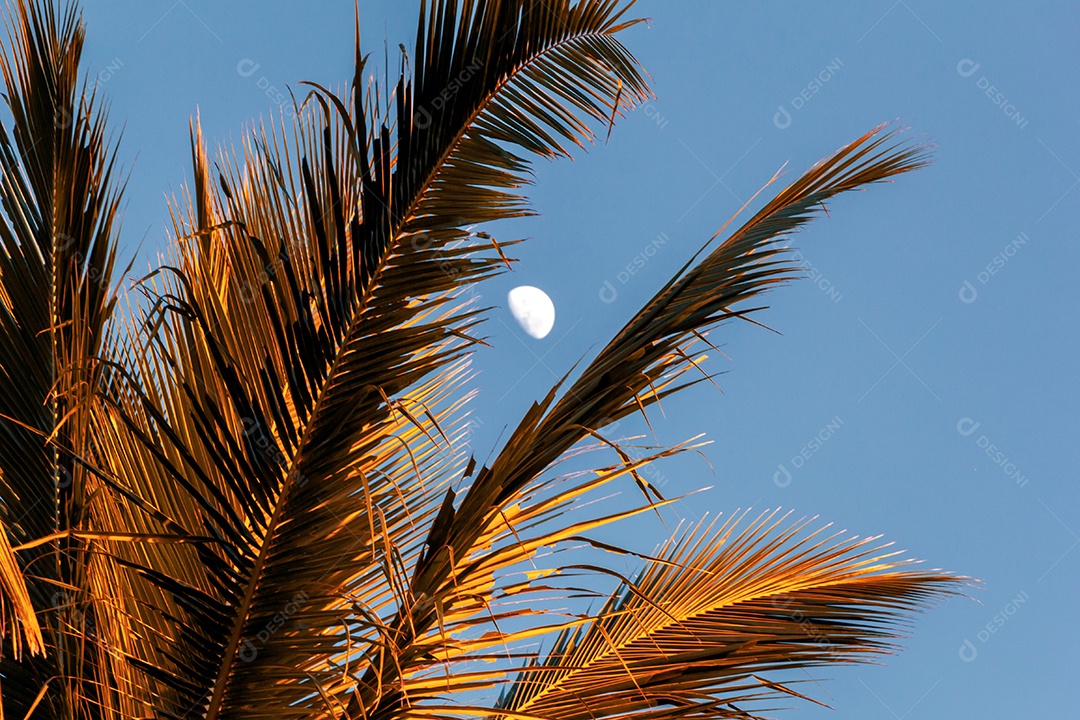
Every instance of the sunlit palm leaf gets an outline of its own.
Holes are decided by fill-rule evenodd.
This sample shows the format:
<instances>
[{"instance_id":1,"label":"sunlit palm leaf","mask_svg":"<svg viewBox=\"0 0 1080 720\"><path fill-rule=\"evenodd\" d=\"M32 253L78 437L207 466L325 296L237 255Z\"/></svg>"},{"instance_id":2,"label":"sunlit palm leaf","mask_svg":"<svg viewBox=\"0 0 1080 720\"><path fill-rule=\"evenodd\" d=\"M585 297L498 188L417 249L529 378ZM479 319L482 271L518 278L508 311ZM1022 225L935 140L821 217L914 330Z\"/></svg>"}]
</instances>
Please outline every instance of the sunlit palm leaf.
<instances>
[{"instance_id":1,"label":"sunlit palm leaf","mask_svg":"<svg viewBox=\"0 0 1080 720\"><path fill-rule=\"evenodd\" d=\"M153 548L115 547L144 586L130 609L162 639L141 660L147 694L176 714L301 716L348 692L356 680L332 659L346 641L354 648L336 661L375 666L381 652L398 642L395 617L418 596L411 579L459 455L453 448L459 406L444 400L460 383L460 373L447 373L470 343L471 312L459 290L499 269L502 251L485 236L470 234L465 225L528 212L512 189L525 181L526 161L511 154L507 144L549 157L592 137L586 121L602 122L644 97L645 85L628 53L609 36L626 26L614 2L440 3L425 11L418 42L415 87L405 75L396 91L396 149L376 94L365 93L360 51L352 96L343 100L321 90L307 103L294 139L277 129L255 135L239 158L221 157L217 178L194 133L196 176L189 211L178 211L176 266L144 284L160 304L144 319L156 334L134 375L145 380L111 399L117 415L106 432L115 491L140 498L140 531L216 540ZM288 606L289 632L265 631ZM269 634L266 648L252 654L251 639ZM313 695L313 679L326 696ZM557 86L542 78L564 76Z\"/></svg>"},{"instance_id":2,"label":"sunlit palm leaf","mask_svg":"<svg viewBox=\"0 0 1080 720\"><path fill-rule=\"evenodd\" d=\"M895 133L881 134L879 127L814 166L696 264L690 263L656 295L598 355L560 397L558 385L526 415L490 466L480 468L468 492L437 533L444 547L419 567L413 591L434 598L443 615L467 624L485 609L476 599L479 589L491 586L499 570L528 558L526 553L504 553L505 563L463 562L459 559L481 557L497 536L506 536L505 508L519 504L523 492L542 479L544 472L581 441L592 436L605 425L655 403L668 394L697 381L679 382L679 377L700 362L691 346L706 330L730 318L745 317L756 309L740 305L778 283L795 276L797 268L783 251L785 237L824 208L823 202L839 193L877 182L924 165L925 148L896 142ZM410 673L423 673L432 663L424 658L441 655L431 647L432 637L454 642L445 622L437 625L434 611L413 611L408 620L409 633L432 636L400 651L388 673L405 675L398 687L383 679L384 694L402 705ZM513 548L541 547L547 531L539 530L534 544L519 541ZM370 711L371 704L353 708L354 718ZM577 496L580 489L572 487L562 490L568 499Z\"/></svg>"},{"instance_id":3,"label":"sunlit palm leaf","mask_svg":"<svg viewBox=\"0 0 1080 720\"><path fill-rule=\"evenodd\" d=\"M113 305L114 223L120 193L113 179L113 153L105 136L104 116L80 86L79 65L84 35L75 6L32 5L20 0L10 8L9 35L0 58L12 128L0 128L0 204L0 369L0 496L0 517L13 545L27 548L18 552L34 609L44 616L41 629L47 656L19 663L9 656L2 661L3 709L9 716L22 717L36 701L39 713L60 717L94 713L108 716L116 706L109 692L100 692L100 676L124 677L124 669L115 665L105 648L109 631L97 618L97 611L113 594L103 575L108 561L91 561L89 544L69 532L91 526L95 509L89 502L97 485L75 460L93 456L88 399L97 391L101 375L95 359L101 354ZM26 617L30 649L39 648L33 621ZM19 613L28 610L23 602L16 602ZM6 583L14 582L14 574L5 572Z\"/></svg>"},{"instance_id":4,"label":"sunlit palm leaf","mask_svg":"<svg viewBox=\"0 0 1080 720\"><path fill-rule=\"evenodd\" d=\"M0 610L0 639L6 639L10 632L12 647L12 654L16 660L20 659L24 642L31 654L43 652L43 640L39 623L27 589L25 577L7 537L6 532L0 524Z\"/></svg>"},{"instance_id":5,"label":"sunlit palm leaf","mask_svg":"<svg viewBox=\"0 0 1080 720\"><path fill-rule=\"evenodd\" d=\"M636 593L622 589L614 594L592 625L563 632L545 661L530 667L499 703L506 712L558 720L615 717L666 718L689 717L756 717L746 709L799 694L793 686L759 676L832 663L866 660L869 655L889 652L909 613L957 590L960 579L942 572L911 569L911 562L875 543L876 538L857 539L842 533L806 532L807 521L790 524L775 512L745 522L745 514L728 521L716 531L704 527L671 542L661 556L667 563L651 562L636 581Z\"/></svg>"},{"instance_id":6,"label":"sunlit palm leaf","mask_svg":"<svg viewBox=\"0 0 1080 720\"><path fill-rule=\"evenodd\" d=\"M14 119L12 135L0 127L0 429L0 532L0 578L1 622L16 624L13 648L46 649L47 658L2 659L3 709L14 716L219 718L592 717L751 717L742 704L797 692L769 673L887 650L896 620L956 584L949 575L916 572L843 541L820 542L768 520L685 535L647 563L636 583L595 562L543 566L545 549L577 544L634 555L591 537L598 528L666 505L639 473L649 462L697 447L632 447L603 436L604 427L696 381L682 378L702 360L693 346L710 327L757 310L748 301L797 272L780 243L834 196L923 165L923 149L876 129L812 168L722 243L687 264L580 373L571 373L528 411L491 464L478 467L467 453L468 356L481 315L470 286L510 265L501 244L473 225L530 214L519 187L528 181L528 158L562 156L649 95L638 65L614 36L634 23L619 0L441 0L423 4L416 44L390 94L367 82L358 36L351 91L341 97L318 85L299 105L297 123L258 129L237 151L209 158L197 124L192 127L194 185L173 207L176 242L163 266L143 280L119 331L109 329L117 195L101 117L76 86L82 31L74 10L33 9L20 0L3 69ZM654 501L615 512L578 511L600 488L629 477ZM617 463L556 477L558 464L589 448L614 449ZM606 597L578 576L617 578L624 584L596 617L573 607L579 599ZM523 644L556 635L555 648L541 659ZM482 699L506 688L502 703L485 708Z\"/></svg>"}]
</instances>

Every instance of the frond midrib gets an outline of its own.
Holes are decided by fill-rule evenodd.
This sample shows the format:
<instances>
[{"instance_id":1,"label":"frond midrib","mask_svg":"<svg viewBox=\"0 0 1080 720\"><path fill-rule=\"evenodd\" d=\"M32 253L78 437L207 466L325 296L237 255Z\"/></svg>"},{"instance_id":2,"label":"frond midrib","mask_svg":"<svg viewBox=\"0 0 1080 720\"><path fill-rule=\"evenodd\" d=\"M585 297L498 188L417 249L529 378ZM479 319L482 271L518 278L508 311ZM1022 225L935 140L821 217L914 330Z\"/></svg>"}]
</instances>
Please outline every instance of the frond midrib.
<instances>
[{"instance_id":1,"label":"frond midrib","mask_svg":"<svg viewBox=\"0 0 1080 720\"><path fill-rule=\"evenodd\" d=\"M607 642L604 646L605 650L583 663L574 666L562 673L557 680L544 688L521 704L513 707L514 713L527 713L528 708L538 703L540 699L548 697L557 692L566 680L588 673L592 669L613 656L618 657L620 651L633 645L645 642L668 629L677 625L736 607L742 603L759 601L808 590L821 590L840 587L863 581L892 576L903 576L903 572L892 571L881 574L838 578L822 583L803 583L800 588L764 591L715 603L706 608L675 618L670 618L644 632L635 634L617 643ZM598 617L596 623L603 622L604 617Z\"/></svg>"},{"instance_id":2,"label":"frond midrib","mask_svg":"<svg viewBox=\"0 0 1080 720\"><path fill-rule=\"evenodd\" d=\"M457 151L469 130L503 89L530 66L542 61L549 54L566 45L586 38L607 36L611 32L590 30L561 39L512 68L481 101L469 116L418 188L416 195L401 218L399 228L395 231L370 279L369 283L356 306L312 409L303 435L300 439L273 513L270 520L245 593L214 687L205 720L216 720L223 704L225 692L239 646L242 633L259 585L271 542L288 500L289 493L313 430L317 426L316 417L344 355L342 349L348 346L359 326L377 288L379 279L385 270L409 224L416 218L415 214L444 166Z\"/></svg>"}]
</instances>

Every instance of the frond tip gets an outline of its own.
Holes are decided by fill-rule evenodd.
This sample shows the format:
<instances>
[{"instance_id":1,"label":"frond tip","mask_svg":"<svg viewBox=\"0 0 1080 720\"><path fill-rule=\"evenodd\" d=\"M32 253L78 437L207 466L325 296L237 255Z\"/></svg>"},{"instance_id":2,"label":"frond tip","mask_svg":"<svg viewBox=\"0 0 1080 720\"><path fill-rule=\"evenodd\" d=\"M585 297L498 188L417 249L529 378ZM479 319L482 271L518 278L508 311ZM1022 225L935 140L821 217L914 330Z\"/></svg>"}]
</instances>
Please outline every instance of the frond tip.
<instances>
[{"instance_id":1,"label":"frond tip","mask_svg":"<svg viewBox=\"0 0 1080 720\"><path fill-rule=\"evenodd\" d=\"M867 661L872 655L891 652L908 615L958 591L968 579L937 571L912 570L913 563L871 538L858 539L841 532L826 534L828 526L806 533L810 520L788 524L788 516L773 510L745 523L746 513L725 522L718 530L702 526L669 543L663 555L645 568L632 591L626 585L613 594L593 624L563 631L545 660L527 668L499 703L505 716L524 715L555 719L616 717L635 712L653 718L694 716L755 717L744 709L750 704L796 694L787 679L770 680L759 676L832 663Z\"/></svg>"},{"instance_id":2,"label":"frond tip","mask_svg":"<svg viewBox=\"0 0 1080 720\"><path fill-rule=\"evenodd\" d=\"M23 641L31 654L40 654L44 652L44 642L36 614L30 599L23 573L12 549L2 522L0 522L0 638L8 633L8 625L12 625L12 641L13 653L16 659L20 658Z\"/></svg>"}]
</instances>

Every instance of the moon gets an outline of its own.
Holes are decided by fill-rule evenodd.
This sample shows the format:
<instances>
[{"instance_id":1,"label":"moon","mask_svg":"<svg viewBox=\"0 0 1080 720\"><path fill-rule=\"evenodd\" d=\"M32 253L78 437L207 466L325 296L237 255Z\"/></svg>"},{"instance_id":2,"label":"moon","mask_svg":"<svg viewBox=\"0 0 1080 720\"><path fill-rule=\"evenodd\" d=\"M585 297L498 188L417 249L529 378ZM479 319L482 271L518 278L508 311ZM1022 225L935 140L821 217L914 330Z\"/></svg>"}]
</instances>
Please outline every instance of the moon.
<instances>
[{"instance_id":1,"label":"moon","mask_svg":"<svg viewBox=\"0 0 1080 720\"><path fill-rule=\"evenodd\" d=\"M510 312L525 332L533 338L541 339L547 336L553 327L555 320L555 310L553 302L545 292L533 286L519 286L509 291L508 298Z\"/></svg>"}]
</instances>

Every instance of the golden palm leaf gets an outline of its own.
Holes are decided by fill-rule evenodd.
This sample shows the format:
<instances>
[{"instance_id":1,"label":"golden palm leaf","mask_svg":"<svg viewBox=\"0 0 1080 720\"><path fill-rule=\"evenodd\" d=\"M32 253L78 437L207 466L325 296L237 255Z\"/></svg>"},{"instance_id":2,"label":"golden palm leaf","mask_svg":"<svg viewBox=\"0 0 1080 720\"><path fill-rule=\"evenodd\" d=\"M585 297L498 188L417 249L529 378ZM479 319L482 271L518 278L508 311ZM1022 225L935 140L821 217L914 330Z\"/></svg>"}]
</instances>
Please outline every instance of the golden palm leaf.
<instances>
[{"instance_id":1,"label":"golden palm leaf","mask_svg":"<svg viewBox=\"0 0 1080 720\"><path fill-rule=\"evenodd\" d=\"M71 716L98 711L100 688L82 683L100 673L126 674L105 648L109 631L97 614L113 595L107 559L93 557L91 544L78 534L94 525L96 482L81 464L94 457L90 404L103 375L99 359L107 347L115 296L112 278L116 246L114 225L121 191L114 177L114 153L105 135L105 117L78 77L84 35L75 6L57 9L20 0L9 7L9 34L0 57L0 70L7 88L4 98L11 113L10 126L0 126L0 295L0 485L0 525L5 536L0 546L5 621L15 617L13 652L0 659L4 709L20 718L34 705L42 715ZM20 632L29 651L45 655L19 661Z\"/></svg>"},{"instance_id":2,"label":"golden palm leaf","mask_svg":"<svg viewBox=\"0 0 1080 720\"><path fill-rule=\"evenodd\" d=\"M875 543L877 538L853 538L842 533L806 532L808 521L787 523L788 516L773 512L748 520L745 512L717 528L700 527L669 543L659 562L650 562L634 582L635 593L621 587L610 599L593 624L564 631L544 661L530 666L502 699L499 706L511 714L556 719L618 717L755 717L744 709L766 700L800 695L787 683L772 682L759 675L852 661L892 650L893 625L903 621L908 613L956 590L957 578L944 572L908 570L911 562Z\"/></svg>"},{"instance_id":3,"label":"golden palm leaf","mask_svg":"<svg viewBox=\"0 0 1080 720\"><path fill-rule=\"evenodd\" d=\"M215 183L197 126L193 129L194 189L173 216L180 242L165 268L142 285L152 302L140 308L127 336L146 346L123 389L105 399L112 411L100 426L117 503L140 499L129 524L145 535L176 533L178 542L148 549L118 542L109 550L131 569L139 600L126 609L162 640L138 651L147 691L179 715L194 706L209 717L311 712L356 684L339 666L341 646L383 648L395 612L416 602L415 567L422 562L427 533L464 461L453 447L460 404L449 397L464 377L459 365L478 312L459 292L502 267L502 244L468 231L467 225L528 212L512 188L521 184L527 163L503 147L510 141L537 155L563 154L563 144L591 137L586 120L602 121L644 96L645 86L631 58L611 36L624 26L613 3L528 3L435 4L422 18L416 77L397 86L396 143L375 97L362 97L364 60L359 51L352 93L340 98L318 86L308 98L294 135L281 127L259 132L236 155L222 154ZM286 605L300 629L288 634L267 631ZM451 80L460 87L452 102L435 102ZM566 76L559 86L543 80L554 72Z\"/></svg>"},{"instance_id":4,"label":"golden palm leaf","mask_svg":"<svg viewBox=\"0 0 1080 720\"><path fill-rule=\"evenodd\" d=\"M510 265L509 246L473 226L532 213L521 193L532 157L564 157L651 94L641 69L617 36L635 23L620 0L437 0L422 3L416 43L392 89L368 82L357 28L354 79L342 94L313 83L290 121L272 122L211 159L197 121L191 127L193 184L172 206L175 245L118 310L112 286L117 197L103 117L76 84L83 30L73 3L62 12L18 0L2 68L14 117L12 136L0 127L0 302L0 367L27 370L0 373L0 593L15 652L1 661L3 711L13 716L222 718L591 717L751 717L763 700L797 694L782 671L887 651L898 619L957 586L950 574L917 571L867 545L783 527L776 515L683 534L656 556L614 546L596 537L597 529L668 504L640 475L645 465L698 446L634 447L605 435L605 427L695 383L705 333L726 320L750 318L759 294L798 273L781 243L835 196L922 166L926 150L878 127L811 168L714 248L719 232L583 369L573 369L525 413L489 464L464 454L472 379L468 356L484 313L468 290ZM600 514L588 502L603 488L626 481L644 490L645 503ZM543 565L548 547L590 545L600 560ZM561 463L587 450L614 452L617 462L560 474ZM603 563L607 553L636 556L645 567L634 581ZM609 597L579 577L616 578L621 588ZM555 643L543 657L524 646L549 636ZM589 597L606 599L598 613L575 609ZM45 656L17 658L22 646Z\"/></svg>"}]
</instances>

